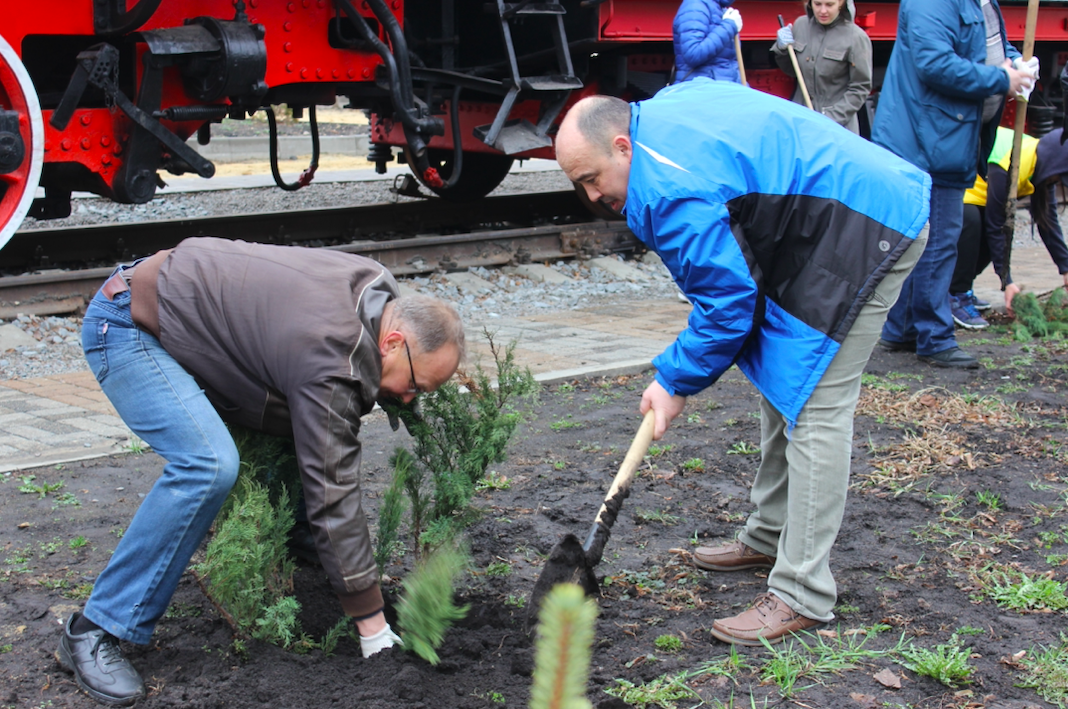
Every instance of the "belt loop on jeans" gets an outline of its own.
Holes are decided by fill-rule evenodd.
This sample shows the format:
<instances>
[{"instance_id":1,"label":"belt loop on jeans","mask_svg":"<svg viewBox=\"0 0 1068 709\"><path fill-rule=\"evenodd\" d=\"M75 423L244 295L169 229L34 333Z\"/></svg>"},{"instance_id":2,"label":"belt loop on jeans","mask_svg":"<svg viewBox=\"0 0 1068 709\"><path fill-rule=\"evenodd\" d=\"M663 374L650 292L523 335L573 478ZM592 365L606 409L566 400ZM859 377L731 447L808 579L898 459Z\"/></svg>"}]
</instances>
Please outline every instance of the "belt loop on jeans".
<instances>
[{"instance_id":1,"label":"belt loop on jeans","mask_svg":"<svg viewBox=\"0 0 1068 709\"><path fill-rule=\"evenodd\" d=\"M105 282L101 288L101 292L109 301L114 300L115 296L123 292L127 291L130 287L123 275L122 271L118 270Z\"/></svg>"}]
</instances>

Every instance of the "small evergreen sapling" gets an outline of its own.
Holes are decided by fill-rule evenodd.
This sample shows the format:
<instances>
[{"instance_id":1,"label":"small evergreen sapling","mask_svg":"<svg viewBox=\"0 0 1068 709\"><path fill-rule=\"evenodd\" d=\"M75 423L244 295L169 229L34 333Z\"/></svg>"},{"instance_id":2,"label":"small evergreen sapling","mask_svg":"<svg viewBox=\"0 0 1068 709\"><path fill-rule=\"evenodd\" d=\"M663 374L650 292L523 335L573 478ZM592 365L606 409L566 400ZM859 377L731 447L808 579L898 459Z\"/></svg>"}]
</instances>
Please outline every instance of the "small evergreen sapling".
<instances>
[{"instance_id":1,"label":"small evergreen sapling","mask_svg":"<svg viewBox=\"0 0 1068 709\"><path fill-rule=\"evenodd\" d=\"M539 613L530 709L591 709L592 705L586 697L586 690L597 607L576 584L563 583L556 586L546 595Z\"/></svg>"},{"instance_id":2,"label":"small evergreen sapling","mask_svg":"<svg viewBox=\"0 0 1068 709\"><path fill-rule=\"evenodd\" d=\"M456 580L467 564L467 554L456 546L446 545L438 548L426 557L404 581L404 592L397 606L398 623L405 649L413 652L435 666L440 660L436 650L441 645L445 633L452 624L466 615L469 606L457 607L453 600Z\"/></svg>"},{"instance_id":3,"label":"small evergreen sapling","mask_svg":"<svg viewBox=\"0 0 1068 709\"><path fill-rule=\"evenodd\" d=\"M524 412L534 403L539 387L528 368L519 368L514 359L514 342L502 348L486 333L497 370L496 384L477 363L472 376L460 375L463 387L450 380L437 390L421 397L421 413L417 414L412 407L391 407L386 410L402 420L414 440L414 458L397 451L390 460L395 474L391 489L403 487L411 502L411 529L417 558L432 548L456 536L469 521L470 503L490 464L504 460L506 448ZM382 568L389 561L380 542L377 557ZM387 539L396 528L380 527L380 538Z\"/></svg>"}]
</instances>

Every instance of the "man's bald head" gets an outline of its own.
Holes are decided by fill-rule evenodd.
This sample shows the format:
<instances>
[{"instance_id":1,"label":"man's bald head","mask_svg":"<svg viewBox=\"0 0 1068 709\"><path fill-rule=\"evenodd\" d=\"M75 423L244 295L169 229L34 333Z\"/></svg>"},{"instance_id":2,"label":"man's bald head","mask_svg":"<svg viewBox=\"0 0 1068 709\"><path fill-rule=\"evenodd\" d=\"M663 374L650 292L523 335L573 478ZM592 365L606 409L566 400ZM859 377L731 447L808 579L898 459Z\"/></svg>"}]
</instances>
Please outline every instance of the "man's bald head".
<instances>
[{"instance_id":1,"label":"man's bald head","mask_svg":"<svg viewBox=\"0 0 1068 709\"><path fill-rule=\"evenodd\" d=\"M575 104L568 113L561 127L561 131L565 131L565 125L571 123L567 127L575 131L597 151L607 155L612 152L614 138L621 135L629 137L630 127L630 105L621 99L609 96L598 95L585 98Z\"/></svg>"}]
</instances>

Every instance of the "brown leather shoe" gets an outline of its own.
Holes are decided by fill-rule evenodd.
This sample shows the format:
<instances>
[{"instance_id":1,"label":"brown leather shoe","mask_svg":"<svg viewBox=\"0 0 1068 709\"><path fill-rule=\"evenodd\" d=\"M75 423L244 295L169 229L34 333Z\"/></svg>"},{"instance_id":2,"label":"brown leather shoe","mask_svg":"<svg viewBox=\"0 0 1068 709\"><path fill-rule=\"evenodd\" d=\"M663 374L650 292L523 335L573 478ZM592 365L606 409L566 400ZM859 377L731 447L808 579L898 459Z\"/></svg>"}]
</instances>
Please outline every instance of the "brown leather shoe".
<instances>
[{"instance_id":1,"label":"brown leather shoe","mask_svg":"<svg viewBox=\"0 0 1068 709\"><path fill-rule=\"evenodd\" d=\"M760 553L738 540L728 544L715 547L698 547L693 554L693 560L695 565L703 569L722 572L761 568L769 569L773 567L775 562L775 557Z\"/></svg>"},{"instance_id":2,"label":"brown leather shoe","mask_svg":"<svg viewBox=\"0 0 1068 709\"><path fill-rule=\"evenodd\" d=\"M826 623L805 617L792 609L781 599L771 593L759 594L750 609L734 617L714 621L711 632L714 637L726 643L747 646L762 646L761 638L772 644L780 642L788 635L798 632L817 629Z\"/></svg>"}]
</instances>

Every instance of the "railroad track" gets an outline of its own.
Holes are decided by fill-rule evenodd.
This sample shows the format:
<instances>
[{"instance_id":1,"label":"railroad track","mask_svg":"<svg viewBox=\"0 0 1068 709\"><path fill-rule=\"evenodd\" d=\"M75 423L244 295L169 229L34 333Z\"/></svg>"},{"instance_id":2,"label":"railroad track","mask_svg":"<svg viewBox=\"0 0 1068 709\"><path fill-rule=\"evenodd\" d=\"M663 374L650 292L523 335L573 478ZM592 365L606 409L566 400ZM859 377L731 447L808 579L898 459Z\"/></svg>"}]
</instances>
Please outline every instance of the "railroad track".
<instances>
[{"instance_id":1,"label":"railroad track","mask_svg":"<svg viewBox=\"0 0 1068 709\"><path fill-rule=\"evenodd\" d=\"M114 264L167 248L190 236L211 235L267 243L302 244L368 256L386 265L395 276L408 276L480 266L486 267L633 251L640 245L623 222L592 221L572 191L491 198L474 205L457 205L438 200L416 203L339 208L306 212L284 212L94 226L74 229L40 229L18 232L0 254L0 269L37 267L33 273L0 277L0 318L8 319L19 313L41 315L77 312L113 269ZM39 266L78 261L108 265L77 269L43 268Z\"/></svg>"}]
</instances>

